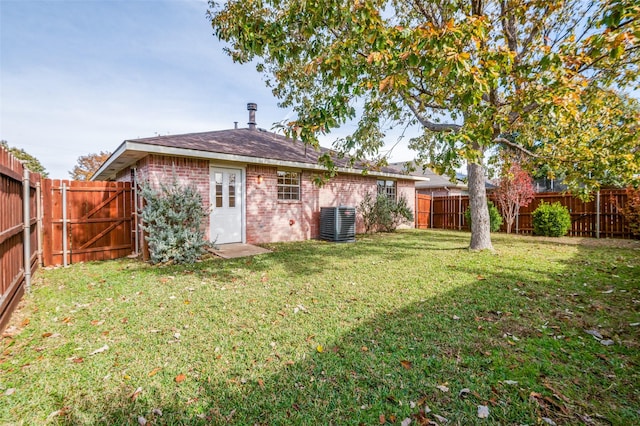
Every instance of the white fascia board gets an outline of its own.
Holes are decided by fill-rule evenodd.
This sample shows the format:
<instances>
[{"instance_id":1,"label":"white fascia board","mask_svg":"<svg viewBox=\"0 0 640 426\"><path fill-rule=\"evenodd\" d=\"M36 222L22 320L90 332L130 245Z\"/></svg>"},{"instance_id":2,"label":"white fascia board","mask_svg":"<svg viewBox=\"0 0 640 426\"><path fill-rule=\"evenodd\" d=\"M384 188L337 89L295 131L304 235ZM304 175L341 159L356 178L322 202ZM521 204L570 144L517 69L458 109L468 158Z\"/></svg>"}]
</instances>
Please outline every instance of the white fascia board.
<instances>
[{"instance_id":1,"label":"white fascia board","mask_svg":"<svg viewBox=\"0 0 640 426\"><path fill-rule=\"evenodd\" d=\"M127 146L127 140L119 146L93 175L90 180L92 181L97 180L96 178L102 173L108 169L111 164L124 153L127 149L126 144Z\"/></svg>"},{"instance_id":2,"label":"white fascia board","mask_svg":"<svg viewBox=\"0 0 640 426\"><path fill-rule=\"evenodd\" d=\"M204 151L189 149L145 144L129 141L125 141L101 168L98 172L106 169L111 162L125 151L136 151L171 156L191 157L212 160L264 165L270 166L305 169L309 170L325 171L326 168L318 164L264 158ZM400 179L419 181L429 180L429 178L425 178L407 175L372 171L368 171L366 175L377 177L386 177ZM352 174L364 174L361 169L338 167L338 172Z\"/></svg>"}]
</instances>

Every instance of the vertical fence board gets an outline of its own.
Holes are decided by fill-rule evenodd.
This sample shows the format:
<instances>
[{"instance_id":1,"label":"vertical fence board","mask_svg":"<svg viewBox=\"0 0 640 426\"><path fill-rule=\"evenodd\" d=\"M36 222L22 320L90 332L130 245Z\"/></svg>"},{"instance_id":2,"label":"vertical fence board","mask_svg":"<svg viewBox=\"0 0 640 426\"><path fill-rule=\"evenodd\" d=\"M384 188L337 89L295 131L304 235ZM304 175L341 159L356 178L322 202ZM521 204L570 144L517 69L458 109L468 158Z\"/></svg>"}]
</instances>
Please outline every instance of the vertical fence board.
<instances>
[{"instance_id":1,"label":"vertical fence board","mask_svg":"<svg viewBox=\"0 0 640 426\"><path fill-rule=\"evenodd\" d=\"M425 229L429 228L429 222L431 206L431 196L427 195L420 194L416 194L416 208L415 227L419 229Z\"/></svg>"}]
</instances>

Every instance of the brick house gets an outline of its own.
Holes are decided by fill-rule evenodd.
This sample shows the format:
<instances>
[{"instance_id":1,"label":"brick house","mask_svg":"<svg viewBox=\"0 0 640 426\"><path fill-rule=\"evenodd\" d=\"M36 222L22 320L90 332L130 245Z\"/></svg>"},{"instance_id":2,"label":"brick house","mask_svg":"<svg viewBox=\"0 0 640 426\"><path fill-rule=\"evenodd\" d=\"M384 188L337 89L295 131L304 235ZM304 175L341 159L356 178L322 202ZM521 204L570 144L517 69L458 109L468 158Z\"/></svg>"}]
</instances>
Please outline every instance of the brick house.
<instances>
[{"instance_id":1,"label":"brick house","mask_svg":"<svg viewBox=\"0 0 640 426\"><path fill-rule=\"evenodd\" d=\"M235 129L178 135L162 136L124 141L97 171L92 180L108 180L157 183L170 180L174 175L182 183L194 183L202 196L205 209L211 213L206 228L207 238L220 244L239 242L255 244L260 243L303 240L319 237L319 220L321 207L358 206L366 193L382 192L391 197L405 196L412 209L415 204L415 182L423 179L410 176L392 168L384 168L363 174L361 168L349 166L346 160L337 161L338 175L320 188L312 180L325 169L318 163L318 159L327 149L316 151L300 142L257 128L255 124L255 104L249 104L249 128ZM364 228L361 217L356 218L356 232L363 232Z\"/></svg>"}]
</instances>

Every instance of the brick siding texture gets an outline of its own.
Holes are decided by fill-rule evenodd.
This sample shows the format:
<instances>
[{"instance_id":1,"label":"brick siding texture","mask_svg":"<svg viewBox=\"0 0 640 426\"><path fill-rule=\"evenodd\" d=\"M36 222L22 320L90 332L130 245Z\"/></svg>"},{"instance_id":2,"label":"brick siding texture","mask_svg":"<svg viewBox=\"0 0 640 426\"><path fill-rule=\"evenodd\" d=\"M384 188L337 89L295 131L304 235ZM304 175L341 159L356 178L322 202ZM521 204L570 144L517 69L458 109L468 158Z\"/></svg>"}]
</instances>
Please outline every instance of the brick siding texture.
<instances>
[{"instance_id":1,"label":"brick siding texture","mask_svg":"<svg viewBox=\"0 0 640 426\"><path fill-rule=\"evenodd\" d=\"M313 184L313 174L309 171L301 171L301 200L297 201L281 201L277 199L277 167L246 165L246 243L255 244L273 242L298 241L319 237L319 219L321 207L349 206L357 208L367 192L376 193L376 178L357 175L338 175L321 188ZM208 160L154 155L149 155L136 163L138 182L149 182L156 187L161 182L170 182L171 176L175 175L180 183L194 183L203 197L204 208L208 211L210 207L210 164ZM404 194L410 207L414 209L415 204L414 181L397 180L397 196ZM364 232L364 225L359 213L356 222L356 233ZM122 175L122 179L130 178L130 172L128 168ZM209 220L206 224L206 235L209 236Z\"/></svg>"}]
</instances>

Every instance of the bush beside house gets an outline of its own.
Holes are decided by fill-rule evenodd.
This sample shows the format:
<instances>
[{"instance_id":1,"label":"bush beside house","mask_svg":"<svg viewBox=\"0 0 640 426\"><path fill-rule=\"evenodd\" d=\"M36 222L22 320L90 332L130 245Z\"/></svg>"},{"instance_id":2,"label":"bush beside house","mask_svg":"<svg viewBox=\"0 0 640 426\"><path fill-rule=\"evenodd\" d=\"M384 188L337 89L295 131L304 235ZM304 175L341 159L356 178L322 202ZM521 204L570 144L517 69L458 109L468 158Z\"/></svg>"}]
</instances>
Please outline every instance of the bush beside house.
<instances>
[{"instance_id":1,"label":"bush beside house","mask_svg":"<svg viewBox=\"0 0 640 426\"><path fill-rule=\"evenodd\" d=\"M205 241L202 223L206 216L201 197L195 185L180 185L175 178L170 185L161 184L159 189L155 189L148 184L143 186L142 195L145 201L145 205L142 211L143 228L147 234L146 238L152 263L194 263L204 252Z\"/></svg>"}]
</instances>

